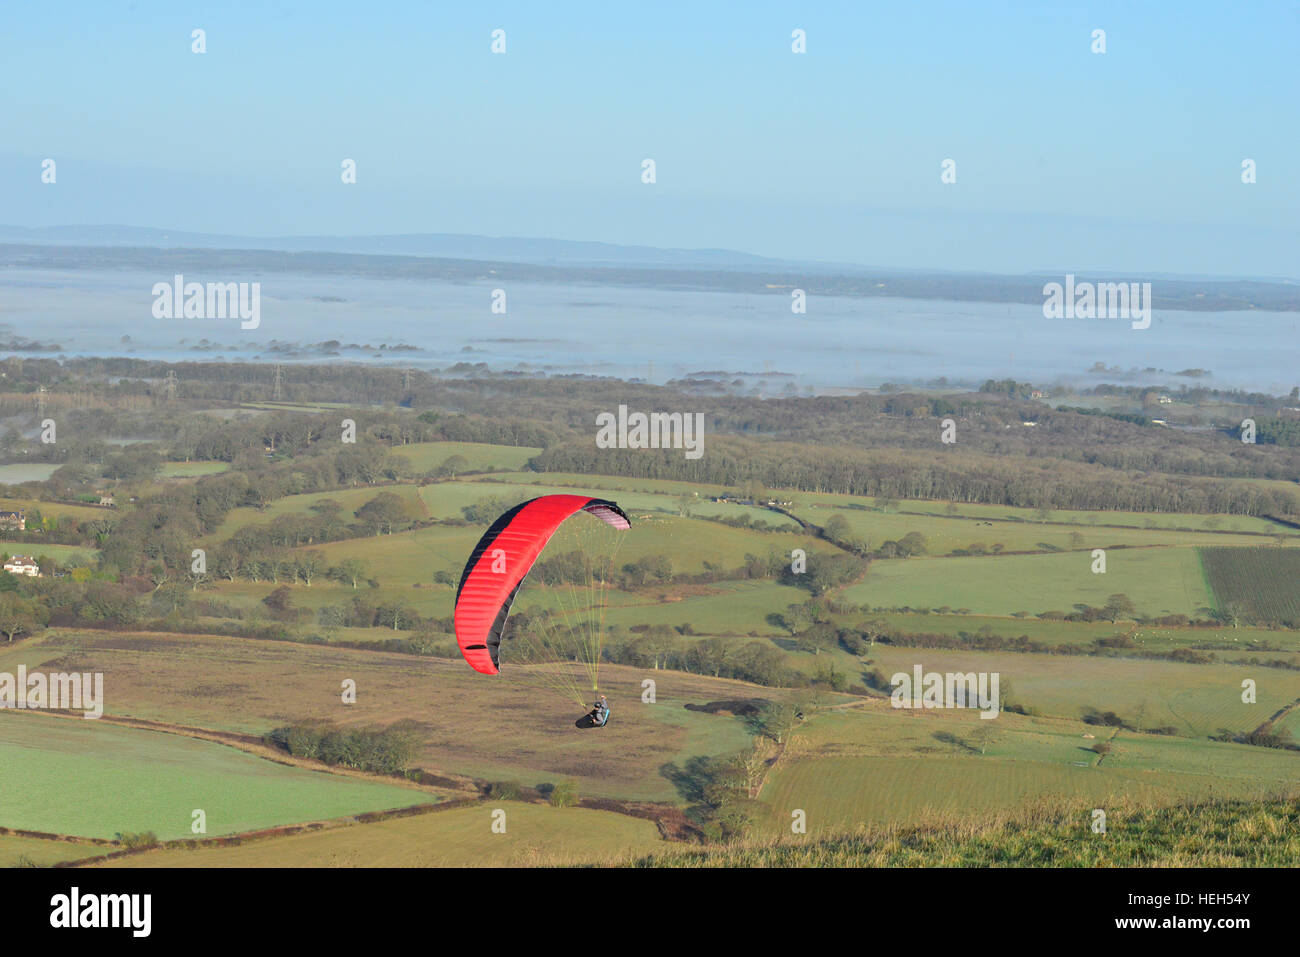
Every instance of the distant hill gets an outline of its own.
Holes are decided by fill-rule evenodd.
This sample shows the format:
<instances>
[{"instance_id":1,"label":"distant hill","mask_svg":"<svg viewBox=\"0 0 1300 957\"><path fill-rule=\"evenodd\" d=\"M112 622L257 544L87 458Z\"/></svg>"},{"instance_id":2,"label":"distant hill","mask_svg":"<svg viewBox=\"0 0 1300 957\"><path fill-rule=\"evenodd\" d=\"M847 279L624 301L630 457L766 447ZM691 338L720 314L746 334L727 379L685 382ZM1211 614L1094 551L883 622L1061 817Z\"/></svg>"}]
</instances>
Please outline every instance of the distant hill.
<instances>
[{"instance_id":1,"label":"distant hill","mask_svg":"<svg viewBox=\"0 0 1300 957\"><path fill-rule=\"evenodd\" d=\"M645 246L551 239L430 233L364 236L291 236L257 237L189 232L156 228L115 225L75 225L32 228L0 225L0 242L43 245L116 246L167 248L261 250L285 252L310 252L419 257L551 265L626 265L710 268L779 266L783 261L725 249L667 249Z\"/></svg>"},{"instance_id":2,"label":"distant hill","mask_svg":"<svg viewBox=\"0 0 1300 957\"><path fill-rule=\"evenodd\" d=\"M26 228L0 226L0 266L61 269L197 271L223 269L405 280L469 282L483 280L581 284L785 296L798 287L813 296L924 299L940 301L1017 303L1042 307L1045 281L1060 282L1062 275L1002 275L890 269L770 260L725 250L670 250L596 243L428 234L384 237L293 237L261 239L114 226ZM1300 286L1272 281L1152 280L1151 285L1153 310L1300 312ZM1143 281L1143 276L1080 276L1079 280L1114 282ZM620 260L589 261L592 256L624 257ZM454 250L456 255L434 254L433 249ZM350 247L374 244L368 253ZM324 249L331 242L348 249Z\"/></svg>"}]
</instances>

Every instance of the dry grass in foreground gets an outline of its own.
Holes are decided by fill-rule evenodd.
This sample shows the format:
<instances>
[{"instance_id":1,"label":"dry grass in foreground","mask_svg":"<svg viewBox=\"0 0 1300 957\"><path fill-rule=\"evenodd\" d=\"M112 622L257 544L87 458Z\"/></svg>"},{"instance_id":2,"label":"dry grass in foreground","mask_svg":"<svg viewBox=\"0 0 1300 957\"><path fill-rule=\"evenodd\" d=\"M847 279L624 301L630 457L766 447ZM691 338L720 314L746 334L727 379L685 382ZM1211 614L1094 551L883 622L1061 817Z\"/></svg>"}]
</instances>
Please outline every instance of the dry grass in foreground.
<instances>
[{"instance_id":1,"label":"dry grass in foreground","mask_svg":"<svg viewBox=\"0 0 1300 957\"><path fill-rule=\"evenodd\" d=\"M1300 795L1292 793L1263 801L1205 801L1158 808L1119 804L1106 808L1106 834L1091 832L1093 808L1080 805L1061 807L1042 806L977 822L942 819L922 826L869 828L828 838L748 840L717 847L671 849L618 862L625 866L642 867L1293 867L1300 865Z\"/></svg>"}]
</instances>

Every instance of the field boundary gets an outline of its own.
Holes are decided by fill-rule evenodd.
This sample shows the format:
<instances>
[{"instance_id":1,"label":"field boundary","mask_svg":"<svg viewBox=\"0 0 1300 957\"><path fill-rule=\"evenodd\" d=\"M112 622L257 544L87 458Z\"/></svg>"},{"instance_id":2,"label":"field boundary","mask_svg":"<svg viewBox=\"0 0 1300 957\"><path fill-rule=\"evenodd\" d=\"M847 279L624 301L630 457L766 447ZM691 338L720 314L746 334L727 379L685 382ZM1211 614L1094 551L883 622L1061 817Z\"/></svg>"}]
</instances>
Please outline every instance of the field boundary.
<instances>
[{"instance_id":1,"label":"field boundary","mask_svg":"<svg viewBox=\"0 0 1300 957\"><path fill-rule=\"evenodd\" d=\"M141 854L156 850L198 850L207 848L240 846L246 843L304 833L331 830L374 823L383 820L429 814L480 804L482 799L475 797L434 804L423 804L376 812L369 812L343 817L263 829L218 837L165 841L142 847L125 847L107 854L54 863L51 867L74 868Z\"/></svg>"}]
</instances>

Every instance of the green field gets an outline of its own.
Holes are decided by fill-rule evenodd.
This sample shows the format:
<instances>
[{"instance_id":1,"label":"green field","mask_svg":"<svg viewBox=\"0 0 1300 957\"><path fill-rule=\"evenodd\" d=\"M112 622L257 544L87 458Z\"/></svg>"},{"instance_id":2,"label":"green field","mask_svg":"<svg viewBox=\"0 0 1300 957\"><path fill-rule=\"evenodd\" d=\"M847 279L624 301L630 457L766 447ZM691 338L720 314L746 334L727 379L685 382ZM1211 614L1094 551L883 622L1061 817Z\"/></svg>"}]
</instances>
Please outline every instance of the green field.
<instances>
[{"instance_id":1,"label":"green field","mask_svg":"<svg viewBox=\"0 0 1300 957\"><path fill-rule=\"evenodd\" d=\"M767 581L749 581L722 582L708 588L708 594L690 594L684 597L670 594L669 600L652 603L620 603L609 608L606 617L607 623L628 626L639 624L676 626L689 623L697 634L756 634L770 636L785 634L783 630L767 622L767 617L772 611L785 609L788 605L805 601L809 594L804 590Z\"/></svg>"},{"instance_id":2,"label":"green field","mask_svg":"<svg viewBox=\"0 0 1300 957\"><path fill-rule=\"evenodd\" d=\"M788 834L793 810L806 812L809 834L837 832L863 824L913 823L986 814L1028 806L1047 799L1086 801L1099 808L1120 800L1164 805L1189 798L1219 796L1253 797L1295 785L1300 757L1292 753L1216 742L1121 732L1112 742L1113 751L1100 762L1090 746L1112 732L1077 722L1003 714L992 721L994 738L984 754L963 743L981 721L975 714L856 712L818 716L803 729L765 785L761 798L770 809L769 822L756 836Z\"/></svg>"},{"instance_id":3,"label":"green field","mask_svg":"<svg viewBox=\"0 0 1300 957\"><path fill-rule=\"evenodd\" d=\"M477 443L455 442L423 442L394 447L393 453L406 461L415 472L422 473L435 469L454 455L466 460L461 471L503 471L520 469L533 457L540 453L542 449L519 446L499 446Z\"/></svg>"},{"instance_id":4,"label":"green field","mask_svg":"<svg viewBox=\"0 0 1300 957\"><path fill-rule=\"evenodd\" d=\"M242 526L268 524L287 516L298 515L312 515L311 506L323 500L333 500L342 506L342 516L345 521L352 521L354 511L384 492L396 494L410 506L413 515L426 517L427 513L421 504L417 488L410 485L398 485L344 489L335 491L287 496L273 502L264 509L245 507L232 509L214 534L206 538L209 543L222 542Z\"/></svg>"},{"instance_id":5,"label":"green field","mask_svg":"<svg viewBox=\"0 0 1300 957\"><path fill-rule=\"evenodd\" d=\"M1027 520L1031 514L1027 510L1015 521L912 514L910 501L902 506L910 509L907 513L872 511L847 508L794 508L793 512L809 523L824 525L836 514L846 520L853 536L877 548L887 540L897 541L913 531L925 536L928 554L936 556L946 555L957 549L988 553L998 546L1005 552L1071 550L1131 546L1188 545L1258 545L1261 536L1202 530L1176 530L1167 527L1143 528L1039 523Z\"/></svg>"},{"instance_id":6,"label":"green field","mask_svg":"<svg viewBox=\"0 0 1300 957\"><path fill-rule=\"evenodd\" d=\"M677 512L680 507L679 498L688 495L691 499L687 506L691 516L736 518L747 516L754 521L762 521L779 528L797 531L799 524L781 513L728 502L714 502L711 498L729 493L727 489L677 481L611 476L589 476L572 473L547 473L518 472L471 480L490 485L500 481L510 482L520 489L528 489L528 496L555 493L587 494L614 499L626 508L636 508ZM782 493L783 499L793 493Z\"/></svg>"},{"instance_id":7,"label":"green field","mask_svg":"<svg viewBox=\"0 0 1300 957\"><path fill-rule=\"evenodd\" d=\"M436 571L448 571L458 580L466 559L486 528L473 526L461 527L435 526L406 532L347 540L310 547L325 554L330 564L335 565L348 558L357 558L367 563L370 575L384 585L408 588L417 584L430 584Z\"/></svg>"},{"instance_id":8,"label":"green field","mask_svg":"<svg viewBox=\"0 0 1300 957\"><path fill-rule=\"evenodd\" d=\"M997 505L959 503L931 500L905 499L890 506L889 514L947 516L950 508L955 508L955 517L997 522L1024 522L1068 535L1070 529L1058 527L1063 525L1157 530L1216 531L1226 533L1252 533L1271 536L1280 533L1291 535L1295 530L1263 518L1253 516L1166 512L1137 512L1114 510L1085 510L1051 509L1044 522L1034 509ZM811 492L781 493L796 502L796 510L806 508L879 508L873 497ZM1294 486L1286 483L1265 483L1278 490L1294 491Z\"/></svg>"},{"instance_id":9,"label":"green field","mask_svg":"<svg viewBox=\"0 0 1300 957\"><path fill-rule=\"evenodd\" d=\"M81 521L102 519L111 516L112 512L98 506L84 505L72 505L60 503L39 501L27 498L14 498L0 497L0 511L26 510L29 514L34 510L39 511L44 517L63 516L71 516Z\"/></svg>"},{"instance_id":10,"label":"green field","mask_svg":"<svg viewBox=\"0 0 1300 957\"><path fill-rule=\"evenodd\" d=\"M595 476L578 473L520 471L502 476L493 476L519 484L537 484L561 488L588 488L594 486L602 490L606 497L611 497L611 493L624 493L631 492L670 498L675 501L682 494L698 495L701 499L727 493L728 489L723 486L716 487L681 481L615 476Z\"/></svg>"},{"instance_id":11,"label":"green field","mask_svg":"<svg viewBox=\"0 0 1300 957\"><path fill-rule=\"evenodd\" d=\"M744 565L747 553L765 556L773 550L788 555L793 548L830 552L831 546L791 533L765 533L698 520L660 514L633 515L633 529L625 535L595 543L605 561L612 555L616 568L647 556L668 555L677 574L696 574L704 571L706 562L729 570ZM437 570L451 571L458 577L473 546L486 530L486 525L468 526L437 526L406 532L348 540L310 547L325 552L332 565L347 557L361 558L371 564L373 574L381 583L407 585L430 581ZM594 520L579 514L563 525L542 556L543 560L552 555L590 545L582 523ZM447 489L451 482L426 487L422 492Z\"/></svg>"},{"instance_id":12,"label":"green field","mask_svg":"<svg viewBox=\"0 0 1300 957\"><path fill-rule=\"evenodd\" d=\"M1300 624L1300 553L1274 548L1254 547L1250 548L1201 548L1201 555L1206 575L1218 609L1224 610L1238 605L1245 620L1257 623L1281 623Z\"/></svg>"},{"instance_id":13,"label":"green field","mask_svg":"<svg viewBox=\"0 0 1300 957\"><path fill-rule=\"evenodd\" d=\"M164 464L159 475L166 478L183 478L198 477L222 473L230 468L229 463L214 461L193 461L189 462L169 462Z\"/></svg>"},{"instance_id":14,"label":"green field","mask_svg":"<svg viewBox=\"0 0 1300 957\"><path fill-rule=\"evenodd\" d=\"M9 715L0 719L0 821L9 828L111 839L116 833L153 831L161 840L190 836L191 812L198 808L206 812L209 836L433 802L429 793L379 782L353 779L285 766L218 744L169 734L118 727L97 721Z\"/></svg>"},{"instance_id":15,"label":"green field","mask_svg":"<svg viewBox=\"0 0 1300 957\"><path fill-rule=\"evenodd\" d=\"M570 486L549 484L540 480L550 477L523 473L532 477L532 481L519 481L513 473L508 476L497 475L474 478L453 482L439 482L421 487L421 495L433 516L461 518L461 508L489 499L501 499L513 504L546 494L575 494L614 499L636 521L638 512L670 512L675 515L678 509L675 498L647 492L614 492L599 480L588 480L587 484Z\"/></svg>"},{"instance_id":16,"label":"green field","mask_svg":"<svg viewBox=\"0 0 1300 957\"><path fill-rule=\"evenodd\" d=\"M872 607L966 608L978 614L1009 615L1021 610L1034 614L1050 610L1071 611L1077 602L1102 607L1111 593L1126 593L1135 603L1139 614L1151 616L1179 613L1193 616L1210 602L1196 550L1189 548L1108 549L1106 574L1092 574L1090 552L957 558L917 558L874 561L864 581L845 590L846 599Z\"/></svg>"},{"instance_id":17,"label":"green field","mask_svg":"<svg viewBox=\"0 0 1300 957\"><path fill-rule=\"evenodd\" d=\"M1276 726L1277 729L1289 733L1291 741L1300 743L1300 707L1292 707L1284 716L1277 721Z\"/></svg>"},{"instance_id":18,"label":"green field","mask_svg":"<svg viewBox=\"0 0 1300 957\"><path fill-rule=\"evenodd\" d=\"M62 565L74 557L82 559L84 564L94 564L98 555L97 549L80 546L42 543L29 543L6 541L0 541L0 552L11 556L20 555L35 557L45 556Z\"/></svg>"},{"instance_id":19,"label":"green field","mask_svg":"<svg viewBox=\"0 0 1300 957\"><path fill-rule=\"evenodd\" d=\"M1017 638L1023 635L1036 642L1051 646L1060 645L1087 646L1095 640L1130 634L1135 644L1143 650L1170 650L1192 646L1227 645L1232 647L1226 653L1253 653L1247 647L1253 643L1288 652L1300 651L1300 634L1294 631L1245 626L1234 627L1228 624L1197 628L1142 625L1134 628L1129 622L1044 620L1032 617L1018 617L899 612L876 615L839 616L848 624L864 618L880 618L897 631L910 634L967 635L991 634L1006 638ZM1260 651L1259 654L1272 655L1272 651Z\"/></svg>"},{"instance_id":20,"label":"green field","mask_svg":"<svg viewBox=\"0 0 1300 957\"><path fill-rule=\"evenodd\" d=\"M1222 664L1186 664L1168 661L1102 656L1050 655L906 648L877 644L872 652L872 663L888 677L921 664L927 672L997 672L1009 699L1047 714L1078 720L1086 710L1113 711L1142 728L1173 727L1180 736L1205 737L1223 728L1239 732L1252 730L1279 709L1300 697L1300 671ZM1241 701L1242 681L1248 677L1257 681L1257 702L1249 705Z\"/></svg>"}]
</instances>

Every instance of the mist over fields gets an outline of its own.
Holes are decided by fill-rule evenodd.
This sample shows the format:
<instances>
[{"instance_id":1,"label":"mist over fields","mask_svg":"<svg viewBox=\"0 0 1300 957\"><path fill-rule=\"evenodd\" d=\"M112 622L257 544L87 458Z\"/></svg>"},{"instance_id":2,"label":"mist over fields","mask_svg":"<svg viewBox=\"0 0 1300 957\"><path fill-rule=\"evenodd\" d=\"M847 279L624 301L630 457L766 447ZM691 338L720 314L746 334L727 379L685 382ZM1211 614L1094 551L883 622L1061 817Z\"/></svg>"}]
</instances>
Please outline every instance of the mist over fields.
<instances>
[{"instance_id":1,"label":"mist over fields","mask_svg":"<svg viewBox=\"0 0 1300 957\"><path fill-rule=\"evenodd\" d=\"M1121 319L1044 319L1042 284L1064 278L853 271L780 263L760 269L742 254L468 237L470 249L532 257L532 261L445 259L343 252L107 246L0 246L0 334L34 341L45 354L130 356L178 361L218 357L287 362L336 357L436 369L463 362L530 373L607 375L658 382L706 375L740 380L764 394L901 384L973 385L1005 377L1088 386L1103 381L1164 385L1176 382L1278 392L1290 389L1292 372L1286 352L1260 346L1295 333L1300 324L1300 291L1287 283L1176 279L1154 281L1151 328L1136 331ZM155 319L151 311L153 285L181 274L189 281L260 281L263 321L252 331L222 319ZM459 237L378 237L371 245L448 249ZM161 243L162 231L104 229L99 238L116 243L134 236ZM557 259L591 255L631 261L624 265L556 263ZM791 313L791 293L800 288L809 296L806 314ZM494 289L509 291L505 315L490 311ZM307 237L299 245L330 245L326 240Z\"/></svg>"}]
</instances>

